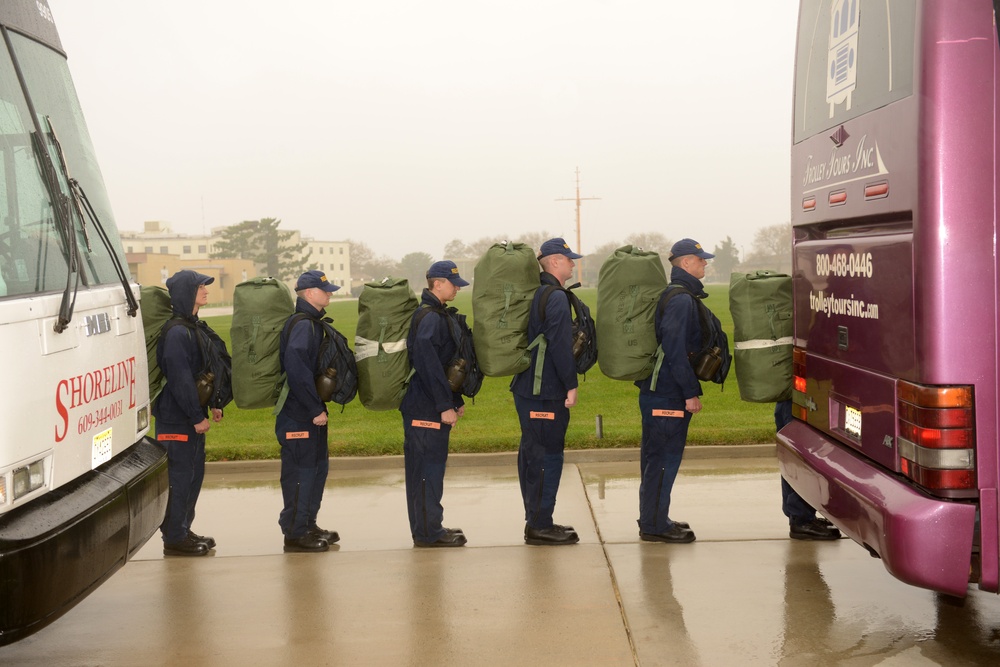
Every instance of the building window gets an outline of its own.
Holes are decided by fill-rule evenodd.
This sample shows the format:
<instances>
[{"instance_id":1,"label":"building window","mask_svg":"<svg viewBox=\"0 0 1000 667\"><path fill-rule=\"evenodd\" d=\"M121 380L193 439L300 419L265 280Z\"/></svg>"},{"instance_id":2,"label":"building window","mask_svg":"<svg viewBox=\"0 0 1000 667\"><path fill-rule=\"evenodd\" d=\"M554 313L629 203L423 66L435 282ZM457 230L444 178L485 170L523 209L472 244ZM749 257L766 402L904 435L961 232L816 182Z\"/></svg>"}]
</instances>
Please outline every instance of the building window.
<instances>
[{"instance_id":1,"label":"building window","mask_svg":"<svg viewBox=\"0 0 1000 667\"><path fill-rule=\"evenodd\" d=\"M322 247L319 247L319 254L324 254L324 247L320 246Z\"/></svg>"},{"instance_id":2,"label":"building window","mask_svg":"<svg viewBox=\"0 0 1000 667\"><path fill-rule=\"evenodd\" d=\"M343 271L344 269L344 264L342 263L338 266L340 267L340 271Z\"/></svg>"},{"instance_id":3,"label":"building window","mask_svg":"<svg viewBox=\"0 0 1000 667\"><path fill-rule=\"evenodd\" d=\"M183 253L186 254L190 254L191 252L191 247L190 245L187 245L183 246Z\"/></svg>"},{"instance_id":4,"label":"building window","mask_svg":"<svg viewBox=\"0 0 1000 667\"><path fill-rule=\"evenodd\" d=\"M127 252L130 253L134 252L133 251L133 247L132 246L128 246L127 248Z\"/></svg>"},{"instance_id":5,"label":"building window","mask_svg":"<svg viewBox=\"0 0 1000 667\"><path fill-rule=\"evenodd\" d=\"M147 246L144 248L144 252L148 254L152 254L153 252L153 247L151 246Z\"/></svg>"},{"instance_id":6,"label":"building window","mask_svg":"<svg viewBox=\"0 0 1000 667\"><path fill-rule=\"evenodd\" d=\"M166 246L160 246L160 254L168 254L168 247Z\"/></svg>"},{"instance_id":7,"label":"building window","mask_svg":"<svg viewBox=\"0 0 1000 667\"><path fill-rule=\"evenodd\" d=\"M207 249L207 245L199 245L198 248L198 252L201 253L206 253Z\"/></svg>"},{"instance_id":8,"label":"building window","mask_svg":"<svg viewBox=\"0 0 1000 667\"><path fill-rule=\"evenodd\" d=\"M340 247L339 250L339 254L344 254L344 250L343 247Z\"/></svg>"}]
</instances>

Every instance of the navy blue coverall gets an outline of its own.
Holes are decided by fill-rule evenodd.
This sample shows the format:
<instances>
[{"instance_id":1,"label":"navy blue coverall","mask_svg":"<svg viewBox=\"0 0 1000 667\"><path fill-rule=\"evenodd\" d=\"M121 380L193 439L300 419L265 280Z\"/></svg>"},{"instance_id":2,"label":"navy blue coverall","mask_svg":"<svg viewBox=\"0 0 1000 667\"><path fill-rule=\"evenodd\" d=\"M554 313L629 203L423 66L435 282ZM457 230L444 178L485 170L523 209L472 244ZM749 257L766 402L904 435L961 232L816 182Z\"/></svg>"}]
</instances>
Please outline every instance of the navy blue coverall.
<instances>
[{"instance_id":1,"label":"navy blue coverall","mask_svg":"<svg viewBox=\"0 0 1000 667\"><path fill-rule=\"evenodd\" d=\"M441 414L451 409L457 410L465 404L461 393L451 391L444 368L455 359L457 348L451 329L452 323L440 310L444 305L428 290L424 288L421 300L421 308L414 312L407 342L409 360L414 371L399 409L402 414L404 433L404 457L407 506L412 538L420 543L432 543L444 536L442 497L451 426L441 421ZM412 325L422 308L438 309L422 316L416 327Z\"/></svg>"},{"instance_id":2,"label":"navy blue coverall","mask_svg":"<svg viewBox=\"0 0 1000 667\"><path fill-rule=\"evenodd\" d=\"M195 508L203 483L205 468L205 435L195 432L195 426L208 418L208 408L200 406L195 379L206 369L197 334L193 328L198 326L198 317L192 314L199 286L195 272L179 272L168 284L174 318L184 318L185 324L170 326L157 345L157 362L166 379L166 383L153 405L152 412L156 419L155 428L157 440L164 443L167 450L169 491L167 508L164 520L160 527L164 544L173 544L185 541L195 517Z\"/></svg>"},{"instance_id":3,"label":"navy blue coverall","mask_svg":"<svg viewBox=\"0 0 1000 667\"><path fill-rule=\"evenodd\" d=\"M791 526L795 526L807 524L816 518L816 510L795 492L785 479L781 476L782 509ZM792 400L788 400L776 402L774 413L776 431L780 431L783 427L792 421Z\"/></svg>"},{"instance_id":4,"label":"navy blue coverall","mask_svg":"<svg viewBox=\"0 0 1000 667\"><path fill-rule=\"evenodd\" d=\"M511 388L521 427L521 437L518 456L519 479L528 528L544 530L552 527L555 504L563 466L565 437L570 419L570 411L565 405L568 392L578 386L576 366L572 351L572 315L567 295L561 291L553 291L547 300L544 322L539 311L541 289L536 292L531 306L528 329L529 343L542 333L547 342L542 372L540 393L536 395L533 390L535 370L539 352L538 348L533 349L530 367L513 377ZM540 274L541 285L561 286L558 280L546 271Z\"/></svg>"},{"instance_id":5,"label":"navy blue coverall","mask_svg":"<svg viewBox=\"0 0 1000 667\"><path fill-rule=\"evenodd\" d=\"M291 318L286 323L279 354L289 391L285 402L276 418L275 433L281 448L281 466L280 481L284 505L279 515L279 524L285 537L291 539L301 538L311 529L315 528L329 470L328 425L319 426L313 423L314 418L327 411L326 405L320 398L315 385L319 362L319 352L324 334L322 325L309 319L300 319L291 327ZM324 316L326 310L318 310L299 296L296 303L296 313L305 313L318 320Z\"/></svg>"},{"instance_id":6,"label":"navy blue coverall","mask_svg":"<svg viewBox=\"0 0 1000 667\"><path fill-rule=\"evenodd\" d=\"M678 472L686 442L687 433L692 414L686 410L686 400L702 395L702 390L689 359L689 353L700 351L702 334L697 305L690 295L680 294L670 299L654 324L664 355L655 391L650 389L652 377L637 382L642 423L641 454L640 511L639 526L642 533L662 534L674 527L669 515L671 491ZM678 267L672 267L670 284L682 286L699 296L707 296L700 280Z\"/></svg>"}]
</instances>

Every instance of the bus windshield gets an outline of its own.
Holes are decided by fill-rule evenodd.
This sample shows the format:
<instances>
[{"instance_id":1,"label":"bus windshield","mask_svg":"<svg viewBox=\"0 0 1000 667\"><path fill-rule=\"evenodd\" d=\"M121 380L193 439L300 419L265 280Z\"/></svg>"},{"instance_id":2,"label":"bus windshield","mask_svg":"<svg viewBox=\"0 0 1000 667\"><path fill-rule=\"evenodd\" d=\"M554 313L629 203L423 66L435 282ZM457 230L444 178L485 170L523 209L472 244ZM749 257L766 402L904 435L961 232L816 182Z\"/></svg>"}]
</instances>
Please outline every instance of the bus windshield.
<instances>
[{"instance_id":1,"label":"bus windshield","mask_svg":"<svg viewBox=\"0 0 1000 667\"><path fill-rule=\"evenodd\" d=\"M56 174L81 257L81 280L86 286L119 282L109 252L78 213L69 196L69 177L79 182L116 248L121 246L86 127L64 57L39 43L16 33L8 33L14 53L31 95L37 122L33 121L10 56L6 51L0 52L0 298L63 290L68 279L69 253L67 241L59 227L58 216L42 175L43 161L49 160ZM75 171L70 175L62 168L59 153L60 148ZM48 159L33 144L40 129Z\"/></svg>"}]
</instances>

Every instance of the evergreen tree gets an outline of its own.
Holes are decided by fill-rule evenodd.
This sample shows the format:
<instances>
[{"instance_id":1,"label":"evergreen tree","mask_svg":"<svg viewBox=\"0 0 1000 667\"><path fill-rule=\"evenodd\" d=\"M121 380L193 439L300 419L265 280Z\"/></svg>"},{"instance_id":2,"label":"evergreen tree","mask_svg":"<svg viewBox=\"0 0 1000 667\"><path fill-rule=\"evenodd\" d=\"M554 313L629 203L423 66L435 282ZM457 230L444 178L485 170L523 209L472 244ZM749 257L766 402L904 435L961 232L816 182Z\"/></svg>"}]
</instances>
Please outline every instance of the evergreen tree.
<instances>
[{"instance_id":1,"label":"evergreen tree","mask_svg":"<svg viewBox=\"0 0 1000 667\"><path fill-rule=\"evenodd\" d=\"M311 253L302 254L308 244L304 242L292 242L297 232L279 231L280 220L273 218L264 218L260 220L249 220L224 228L221 233L222 239L216 243L212 258L225 259L229 258L248 259L253 261L259 273L283 280L290 280L300 275L307 265Z\"/></svg>"},{"instance_id":2,"label":"evergreen tree","mask_svg":"<svg viewBox=\"0 0 1000 667\"><path fill-rule=\"evenodd\" d=\"M720 282L729 283L730 275L740 262L739 249L728 235L725 240L720 244L715 246L712 252L715 256L710 265L713 274L714 282Z\"/></svg>"},{"instance_id":3,"label":"evergreen tree","mask_svg":"<svg viewBox=\"0 0 1000 667\"><path fill-rule=\"evenodd\" d=\"M403 256L399 263L399 271L402 277L407 279L411 288L418 296L426 285L426 274L428 269L434 260L429 254L422 252L414 252Z\"/></svg>"}]
</instances>

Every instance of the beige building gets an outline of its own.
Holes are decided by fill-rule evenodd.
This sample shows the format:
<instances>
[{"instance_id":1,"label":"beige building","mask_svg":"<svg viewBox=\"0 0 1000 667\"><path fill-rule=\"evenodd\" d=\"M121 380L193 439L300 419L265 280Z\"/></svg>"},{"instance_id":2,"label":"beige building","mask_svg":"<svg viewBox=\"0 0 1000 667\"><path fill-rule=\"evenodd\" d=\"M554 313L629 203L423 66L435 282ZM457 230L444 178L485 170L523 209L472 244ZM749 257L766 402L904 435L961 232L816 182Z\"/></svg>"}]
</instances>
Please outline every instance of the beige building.
<instances>
[{"instance_id":1,"label":"beige building","mask_svg":"<svg viewBox=\"0 0 1000 667\"><path fill-rule=\"evenodd\" d=\"M210 303L232 303L233 290L238 283L262 274L251 260L211 259L216 244L222 240L222 227L213 228L210 235L190 235L174 233L169 223L161 221L146 221L142 232L120 231L121 240L126 252L130 273L142 285L163 284L168 277L180 269L191 269L217 278L210 292ZM350 296L350 244L345 241L323 241L301 236L298 230L284 230L293 232L288 242L292 244L306 243L302 270L318 269L325 272L330 283L343 287L334 296ZM294 280L288 283L290 288L294 288Z\"/></svg>"},{"instance_id":2,"label":"beige building","mask_svg":"<svg viewBox=\"0 0 1000 667\"><path fill-rule=\"evenodd\" d=\"M183 259L176 255L166 254L165 255L127 252L126 255L130 273L139 284L145 286L155 285L164 286L168 277L180 270L187 269L214 277L215 281L209 288L209 305L232 304L235 286L253 275L255 269L252 261L239 259L219 259L211 260Z\"/></svg>"},{"instance_id":3,"label":"beige building","mask_svg":"<svg viewBox=\"0 0 1000 667\"><path fill-rule=\"evenodd\" d=\"M302 237L299 241L297 236L295 242L306 242L307 246L304 252L309 254L304 270L318 269L324 272L331 283L343 288L333 295L340 296L349 295L351 284L350 244L346 242L320 241L307 237Z\"/></svg>"}]
</instances>

